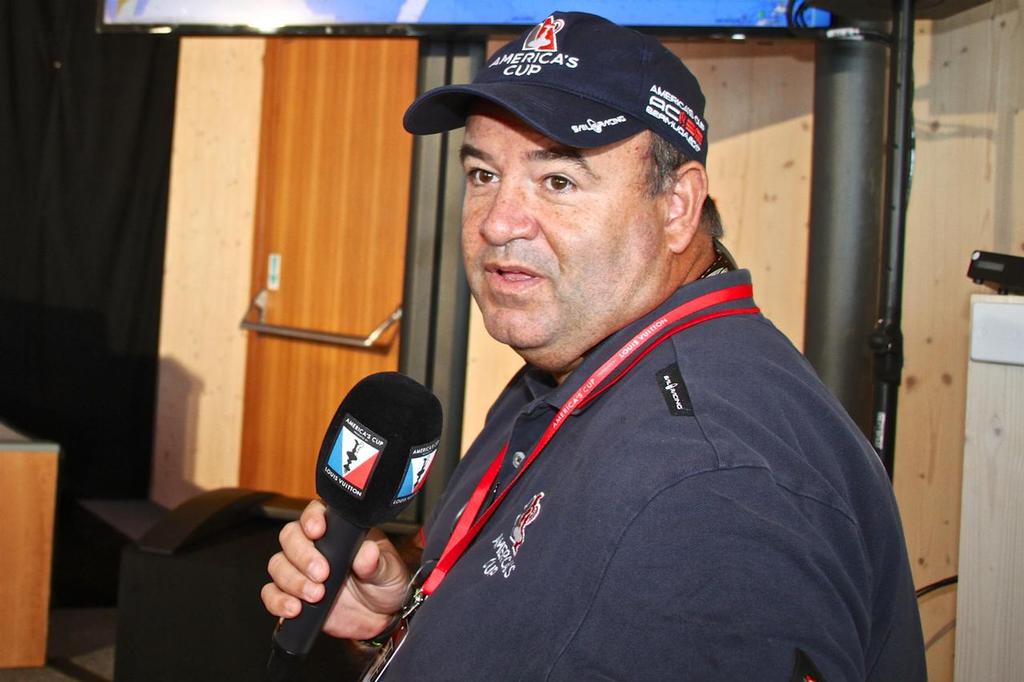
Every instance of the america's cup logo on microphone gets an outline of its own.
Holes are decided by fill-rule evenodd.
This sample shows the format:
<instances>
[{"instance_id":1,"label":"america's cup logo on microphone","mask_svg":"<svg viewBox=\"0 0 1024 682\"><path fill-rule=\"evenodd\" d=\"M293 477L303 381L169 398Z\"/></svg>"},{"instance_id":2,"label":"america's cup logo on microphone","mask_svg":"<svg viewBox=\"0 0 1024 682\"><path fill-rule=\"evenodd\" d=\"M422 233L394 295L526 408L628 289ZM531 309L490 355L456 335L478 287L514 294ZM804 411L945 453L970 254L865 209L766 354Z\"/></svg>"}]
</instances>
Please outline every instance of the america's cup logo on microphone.
<instances>
[{"instance_id":1,"label":"america's cup logo on microphone","mask_svg":"<svg viewBox=\"0 0 1024 682\"><path fill-rule=\"evenodd\" d=\"M403 479L393 504L402 504L418 493L422 487L431 464L438 449L439 439L431 443L413 448L410 454L409 462L406 467Z\"/></svg>"},{"instance_id":2,"label":"america's cup logo on microphone","mask_svg":"<svg viewBox=\"0 0 1024 682\"><path fill-rule=\"evenodd\" d=\"M345 490L358 498L362 498L386 441L382 438L362 425L350 415L345 415L341 428L330 453L325 471L329 475Z\"/></svg>"}]
</instances>

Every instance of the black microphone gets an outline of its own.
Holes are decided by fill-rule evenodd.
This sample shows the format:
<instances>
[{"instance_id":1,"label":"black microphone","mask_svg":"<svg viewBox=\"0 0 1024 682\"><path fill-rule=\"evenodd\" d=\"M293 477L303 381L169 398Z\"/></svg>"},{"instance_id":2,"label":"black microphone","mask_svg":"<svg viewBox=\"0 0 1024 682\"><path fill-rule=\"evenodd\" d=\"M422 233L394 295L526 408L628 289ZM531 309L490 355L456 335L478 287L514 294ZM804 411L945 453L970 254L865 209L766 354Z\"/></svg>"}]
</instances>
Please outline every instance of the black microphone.
<instances>
[{"instance_id":1,"label":"black microphone","mask_svg":"<svg viewBox=\"0 0 1024 682\"><path fill-rule=\"evenodd\" d=\"M438 447L442 424L442 408L436 396L415 380L396 372L384 372L368 376L355 385L340 404L325 434L316 465L316 491L326 506L326 533L314 544L328 561L330 568L323 598L313 605L304 601L300 614L294 618L280 620L273 634L273 646L268 664L269 678L275 682L288 679L312 647L348 573L355 555L369 529L397 516L419 492Z\"/></svg>"}]
</instances>

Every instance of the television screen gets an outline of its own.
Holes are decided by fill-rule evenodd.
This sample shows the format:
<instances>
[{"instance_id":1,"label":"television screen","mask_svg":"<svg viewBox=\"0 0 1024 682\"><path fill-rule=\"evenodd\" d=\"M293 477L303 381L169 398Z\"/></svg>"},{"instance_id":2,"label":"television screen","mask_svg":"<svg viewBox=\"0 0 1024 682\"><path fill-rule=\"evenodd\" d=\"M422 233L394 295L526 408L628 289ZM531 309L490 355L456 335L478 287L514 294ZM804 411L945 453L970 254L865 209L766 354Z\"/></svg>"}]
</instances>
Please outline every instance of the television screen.
<instances>
[{"instance_id":1,"label":"television screen","mask_svg":"<svg viewBox=\"0 0 1024 682\"><path fill-rule=\"evenodd\" d=\"M425 35L507 27L511 30L527 27L540 21L553 9L562 9L558 3L535 0L372 0L208 0L100 0L100 28L104 30L142 30L196 32L297 32ZM580 8L629 26L667 30L689 29L724 32L749 30L784 29L787 25L787 2L783 0L645 0L630 3L619 0L590 0ZM801 13L802 24L811 28L828 27L831 19L829 13L818 9L807 9Z\"/></svg>"}]
</instances>

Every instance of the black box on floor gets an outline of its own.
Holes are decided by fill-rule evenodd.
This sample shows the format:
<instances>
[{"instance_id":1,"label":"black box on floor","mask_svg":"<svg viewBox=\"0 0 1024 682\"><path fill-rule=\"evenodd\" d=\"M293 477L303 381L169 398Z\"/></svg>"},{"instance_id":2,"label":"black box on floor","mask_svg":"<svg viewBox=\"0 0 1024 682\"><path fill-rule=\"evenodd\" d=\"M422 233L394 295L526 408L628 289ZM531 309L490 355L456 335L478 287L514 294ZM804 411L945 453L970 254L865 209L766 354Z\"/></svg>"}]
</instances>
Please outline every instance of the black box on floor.
<instances>
[{"instance_id":1,"label":"black box on floor","mask_svg":"<svg viewBox=\"0 0 1024 682\"><path fill-rule=\"evenodd\" d=\"M204 538L193 535L170 553L159 547L129 546L122 553L118 602L118 631L115 655L115 682L256 682L263 681L276 619L263 609L259 590L269 579L266 572L267 559L278 549L277 536L284 521L235 510L225 522L224 514ZM296 680L341 682L358 678L365 656L349 643L321 636ZM188 517L190 513L176 510L146 537L167 535L167 530L182 527L172 516Z\"/></svg>"}]
</instances>

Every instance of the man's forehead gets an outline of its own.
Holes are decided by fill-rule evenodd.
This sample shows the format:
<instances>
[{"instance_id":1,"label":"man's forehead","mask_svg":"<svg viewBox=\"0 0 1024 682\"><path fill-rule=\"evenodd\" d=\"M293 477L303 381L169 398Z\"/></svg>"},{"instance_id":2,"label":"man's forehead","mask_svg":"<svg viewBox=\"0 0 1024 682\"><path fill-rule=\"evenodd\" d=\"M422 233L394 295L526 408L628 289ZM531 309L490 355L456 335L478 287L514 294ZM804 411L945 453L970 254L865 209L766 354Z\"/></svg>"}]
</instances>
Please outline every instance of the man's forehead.
<instances>
[{"instance_id":1,"label":"man's forehead","mask_svg":"<svg viewBox=\"0 0 1024 682\"><path fill-rule=\"evenodd\" d=\"M650 138L650 131L643 131L631 137L607 145L591 147L579 147L566 144L553 139L533 127L510 111L485 99L478 99L472 106L466 120L466 139L470 147L477 149L476 140L480 136L481 128L489 122L497 123L506 129L509 136L520 136L530 141L537 149L529 154L535 160L542 161L556 158L583 161L588 158L598 156L608 150L626 145L635 139Z\"/></svg>"}]
</instances>

